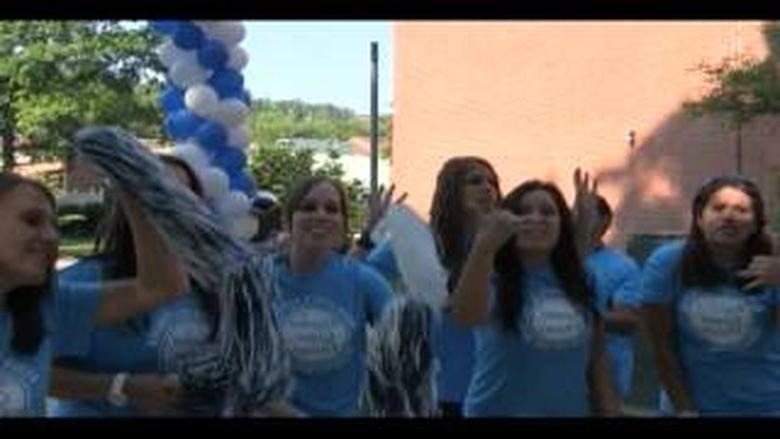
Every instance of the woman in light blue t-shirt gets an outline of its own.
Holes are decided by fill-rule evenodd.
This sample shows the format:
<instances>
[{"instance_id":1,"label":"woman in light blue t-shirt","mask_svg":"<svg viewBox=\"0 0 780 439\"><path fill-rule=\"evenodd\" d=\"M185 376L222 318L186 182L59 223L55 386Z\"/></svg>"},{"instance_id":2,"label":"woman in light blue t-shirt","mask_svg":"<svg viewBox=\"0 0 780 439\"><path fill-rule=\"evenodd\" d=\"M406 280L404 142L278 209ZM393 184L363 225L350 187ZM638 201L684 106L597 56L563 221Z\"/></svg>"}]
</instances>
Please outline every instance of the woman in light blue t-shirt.
<instances>
[{"instance_id":1,"label":"woman in light blue t-shirt","mask_svg":"<svg viewBox=\"0 0 780 439\"><path fill-rule=\"evenodd\" d=\"M505 197L500 208L486 216L480 225L451 301L453 315L457 323L476 329L475 367L465 401L465 414L470 417L521 416L585 416L592 414L614 415L620 412L617 398L613 389L604 344L604 330L600 312L603 308L590 288L591 283L579 257L571 213L560 191L554 185L534 180L522 184Z\"/></svg>"},{"instance_id":2,"label":"woman in light blue t-shirt","mask_svg":"<svg viewBox=\"0 0 780 439\"><path fill-rule=\"evenodd\" d=\"M375 270L345 254L349 241L347 237L348 221L346 196L343 188L338 182L322 177L311 177L298 182L288 194L285 210L285 221L290 235L287 248L275 258L276 292L272 302L279 331L291 357L294 385L291 401L295 408L308 415L322 417L357 415L359 397L367 376L366 355L366 325L377 321L391 294L389 285Z\"/></svg>"},{"instance_id":3,"label":"woman in light blue t-shirt","mask_svg":"<svg viewBox=\"0 0 780 439\"><path fill-rule=\"evenodd\" d=\"M480 217L495 208L501 195L498 177L490 163L478 156L452 157L442 167L438 174L430 209L430 227L435 239L437 253L442 264L449 274L447 290L452 291L466 257L471 240L478 226ZM472 330L455 325L450 312L444 312L436 321L438 330L434 350L439 362L439 370L437 376L437 391L440 412L443 417L462 417L462 405L471 376L474 360L474 340ZM366 261L393 282L402 279L395 256L387 240L378 246L366 257ZM370 229L363 232L363 238L369 237Z\"/></svg>"},{"instance_id":4,"label":"woman in light blue t-shirt","mask_svg":"<svg viewBox=\"0 0 780 439\"><path fill-rule=\"evenodd\" d=\"M137 241L138 269L135 277L111 282L88 283L58 282L53 275L59 241L56 228L55 201L50 192L42 185L11 173L1 173L0 178L0 416L43 416L45 412L45 398L49 390L49 377L52 355L80 354L87 349L89 336L93 324L110 324L148 310L186 290L188 284L183 264L144 216L131 196L123 195L122 202Z\"/></svg>"},{"instance_id":5,"label":"woman in light blue t-shirt","mask_svg":"<svg viewBox=\"0 0 780 439\"><path fill-rule=\"evenodd\" d=\"M739 177L720 177L710 181L699 190L692 203L692 220L689 234L685 240L667 244L656 250L645 263L642 276L642 301L660 378L665 391L662 400L662 410L683 415L780 415L780 331L778 327L778 260L773 255L773 245L765 230L765 210L759 189L752 181Z\"/></svg>"}]
</instances>

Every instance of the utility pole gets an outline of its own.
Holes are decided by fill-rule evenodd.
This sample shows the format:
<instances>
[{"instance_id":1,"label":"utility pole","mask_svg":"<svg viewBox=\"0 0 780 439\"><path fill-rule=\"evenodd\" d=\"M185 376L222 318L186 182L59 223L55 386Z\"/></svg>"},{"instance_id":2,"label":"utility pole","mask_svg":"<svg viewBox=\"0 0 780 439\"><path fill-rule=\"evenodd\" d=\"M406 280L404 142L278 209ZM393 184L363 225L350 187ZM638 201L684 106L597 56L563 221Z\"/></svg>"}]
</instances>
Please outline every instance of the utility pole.
<instances>
[{"instance_id":1,"label":"utility pole","mask_svg":"<svg viewBox=\"0 0 780 439\"><path fill-rule=\"evenodd\" d=\"M378 42L371 42L371 112L370 145L371 149L370 164L370 190L372 195L376 194L378 190Z\"/></svg>"}]
</instances>

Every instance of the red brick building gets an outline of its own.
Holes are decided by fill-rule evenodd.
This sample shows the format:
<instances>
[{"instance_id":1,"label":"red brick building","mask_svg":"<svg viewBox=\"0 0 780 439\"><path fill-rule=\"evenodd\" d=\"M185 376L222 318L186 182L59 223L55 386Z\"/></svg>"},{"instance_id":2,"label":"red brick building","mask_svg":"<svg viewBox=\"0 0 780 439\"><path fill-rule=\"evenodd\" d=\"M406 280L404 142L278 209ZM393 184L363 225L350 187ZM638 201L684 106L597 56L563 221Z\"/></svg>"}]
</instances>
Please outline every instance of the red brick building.
<instances>
[{"instance_id":1,"label":"red brick building","mask_svg":"<svg viewBox=\"0 0 780 439\"><path fill-rule=\"evenodd\" d=\"M601 191L616 209L616 226L611 237L614 245L624 246L632 236L683 233L688 227L690 201L695 191L708 177L735 171L735 134L717 118L692 119L681 111L682 101L697 97L707 89L703 74L695 68L702 60L717 64L724 56L751 55L761 58L767 53L760 22L656 22L590 21L430 22L413 21L394 24L394 107L392 179L402 191L409 191L409 203L426 218L438 168L449 157L468 154L484 156L496 166L505 193L526 178L535 177L556 181L571 200L572 192L571 173L577 165L593 171L601 178ZM771 212L778 211L780 181L780 118L767 118L752 123L743 130L743 171L758 180L763 187ZM629 131L636 133L633 146L626 140Z\"/></svg>"}]
</instances>

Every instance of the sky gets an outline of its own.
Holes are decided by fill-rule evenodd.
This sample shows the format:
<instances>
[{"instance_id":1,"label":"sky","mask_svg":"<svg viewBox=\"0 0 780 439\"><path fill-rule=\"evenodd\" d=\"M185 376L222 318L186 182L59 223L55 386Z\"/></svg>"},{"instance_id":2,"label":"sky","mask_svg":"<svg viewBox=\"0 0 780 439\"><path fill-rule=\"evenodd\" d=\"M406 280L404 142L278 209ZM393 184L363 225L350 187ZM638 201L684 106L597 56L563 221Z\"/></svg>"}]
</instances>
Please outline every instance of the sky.
<instances>
[{"instance_id":1,"label":"sky","mask_svg":"<svg viewBox=\"0 0 780 439\"><path fill-rule=\"evenodd\" d=\"M240 43L249 55L248 65L243 71L246 87L254 98L267 98L275 100L299 99L308 103L328 103L351 109L361 116L370 114L371 67L370 56L370 43L375 40L378 44L378 110L381 115L392 113L392 52L391 21L243 21L246 28L246 38Z\"/></svg>"}]
</instances>

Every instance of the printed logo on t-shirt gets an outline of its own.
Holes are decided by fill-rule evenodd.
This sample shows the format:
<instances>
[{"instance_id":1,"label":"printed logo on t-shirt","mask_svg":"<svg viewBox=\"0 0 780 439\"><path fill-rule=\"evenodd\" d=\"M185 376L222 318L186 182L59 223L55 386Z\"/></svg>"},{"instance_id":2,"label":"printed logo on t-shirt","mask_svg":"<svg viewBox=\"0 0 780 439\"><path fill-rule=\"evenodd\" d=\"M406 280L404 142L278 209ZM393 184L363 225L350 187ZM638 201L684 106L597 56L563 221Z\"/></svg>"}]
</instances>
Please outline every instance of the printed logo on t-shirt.
<instances>
[{"instance_id":1,"label":"printed logo on t-shirt","mask_svg":"<svg viewBox=\"0 0 780 439\"><path fill-rule=\"evenodd\" d=\"M537 348L547 350L557 350L573 348L584 343L587 331L587 323L582 313L577 310L561 292L556 290L539 294L527 300L523 307L523 312L521 332L528 343Z\"/></svg>"},{"instance_id":2,"label":"printed logo on t-shirt","mask_svg":"<svg viewBox=\"0 0 780 439\"><path fill-rule=\"evenodd\" d=\"M0 363L0 417L12 417L27 416L34 412L32 400L34 391L36 384L40 379L40 374L29 366L11 358L7 358Z\"/></svg>"},{"instance_id":3,"label":"printed logo on t-shirt","mask_svg":"<svg viewBox=\"0 0 780 439\"><path fill-rule=\"evenodd\" d=\"M746 348L756 341L760 334L760 330L757 319L757 313L762 309L760 305L750 303L748 297L736 291L723 287L717 292L694 289L688 291L683 297L680 304L681 310L693 334L716 350L738 350Z\"/></svg>"},{"instance_id":4,"label":"printed logo on t-shirt","mask_svg":"<svg viewBox=\"0 0 780 439\"><path fill-rule=\"evenodd\" d=\"M200 347L210 334L210 329L201 311L193 306L183 306L173 309L167 309L155 316L149 336L151 343L157 347L159 367L166 372L175 372L183 359Z\"/></svg>"},{"instance_id":5,"label":"printed logo on t-shirt","mask_svg":"<svg viewBox=\"0 0 780 439\"><path fill-rule=\"evenodd\" d=\"M308 297L300 299L287 300L280 306L280 330L285 344L291 355L293 368L296 371L309 374L326 372L340 367L349 361L354 350L351 342L353 329L355 325L354 321L343 309L327 299L316 297Z\"/></svg>"}]
</instances>

